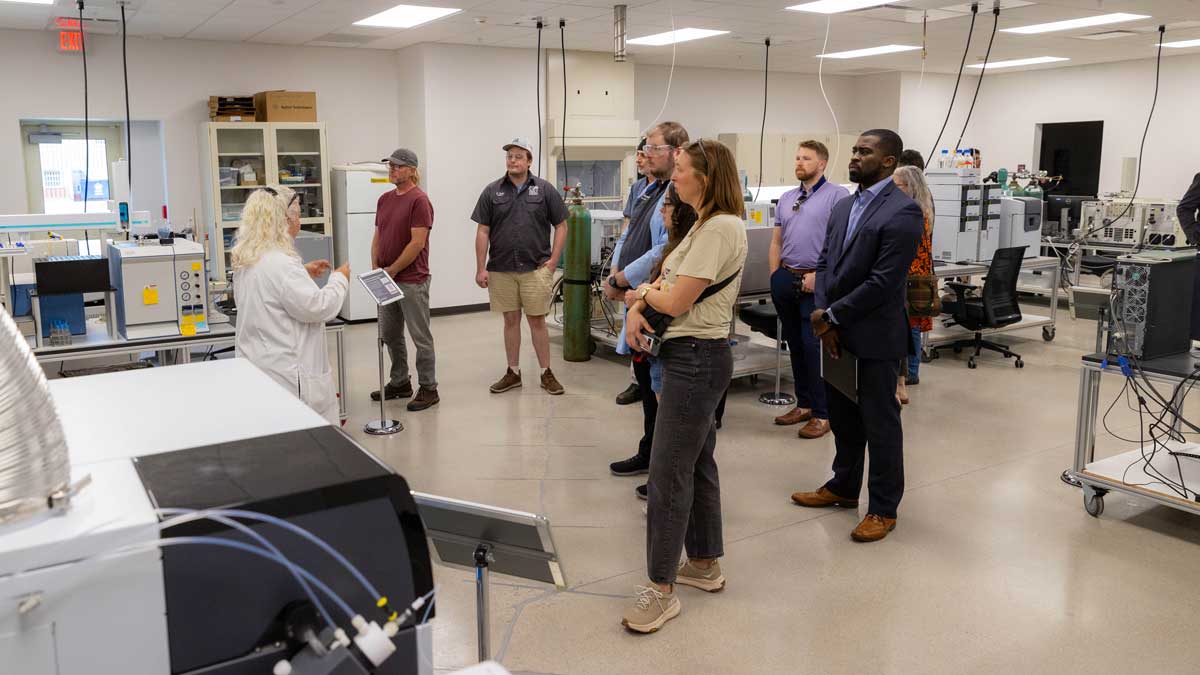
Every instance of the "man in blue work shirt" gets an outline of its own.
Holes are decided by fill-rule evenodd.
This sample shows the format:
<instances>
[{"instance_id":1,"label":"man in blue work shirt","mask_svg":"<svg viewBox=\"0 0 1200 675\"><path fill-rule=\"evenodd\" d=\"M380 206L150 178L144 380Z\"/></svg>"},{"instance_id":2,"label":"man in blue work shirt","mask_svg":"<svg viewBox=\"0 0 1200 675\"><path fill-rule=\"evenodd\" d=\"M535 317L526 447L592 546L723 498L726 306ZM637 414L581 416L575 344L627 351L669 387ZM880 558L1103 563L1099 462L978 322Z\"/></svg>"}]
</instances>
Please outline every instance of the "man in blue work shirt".
<instances>
[{"instance_id":1,"label":"man in blue work shirt","mask_svg":"<svg viewBox=\"0 0 1200 675\"><path fill-rule=\"evenodd\" d=\"M816 268L825 240L826 231L834 205L849 195L847 188L826 181L824 174L829 157L828 148L817 140L807 140L799 144L795 159L795 175L802 185L781 195L776 207L775 228L769 255L772 296L789 349L797 406L787 414L774 418L777 425L806 424L797 431L800 438L814 439L826 435L830 430L825 388L820 369L821 345L813 330L809 317L815 309Z\"/></svg>"},{"instance_id":2,"label":"man in blue work shirt","mask_svg":"<svg viewBox=\"0 0 1200 675\"><path fill-rule=\"evenodd\" d=\"M648 184L634 204L629 223L616 245L610 277L605 282L606 297L622 301L627 290L654 281L648 277L660 261L669 236L660 212L668 183L674 170L675 150L689 142L688 132L678 122L661 122L646 134L645 162ZM609 464L613 475L624 476L648 473L658 403L651 387L650 365L647 360L634 358L634 371L640 390L644 416L644 435L640 441L637 454L627 459ZM629 349L625 342L625 325L616 342L618 353L629 354Z\"/></svg>"}]
</instances>

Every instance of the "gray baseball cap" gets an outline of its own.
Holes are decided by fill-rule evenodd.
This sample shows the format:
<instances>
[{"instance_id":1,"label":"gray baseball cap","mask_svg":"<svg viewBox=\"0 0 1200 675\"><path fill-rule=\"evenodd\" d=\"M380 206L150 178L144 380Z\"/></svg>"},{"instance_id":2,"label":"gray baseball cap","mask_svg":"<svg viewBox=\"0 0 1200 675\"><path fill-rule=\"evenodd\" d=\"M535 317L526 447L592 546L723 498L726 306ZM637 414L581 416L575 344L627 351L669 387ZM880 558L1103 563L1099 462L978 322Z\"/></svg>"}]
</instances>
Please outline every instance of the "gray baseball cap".
<instances>
[{"instance_id":1,"label":"gray baseball cap","mask_svg":"<svg viewBox=\"0 0 1200 675\"><path fill-rule=\"evenodd\" d=\"M504 145L502 149L506 151L513 147L518 147L524 149L533 155L534 151L532 145L526 140L519 138L515 138L511 142Z\"/></svg>"},{"instance_id":2,"label":"gray baseball cap","mask_svg":"<svg viewBox=\"0 0 1200 675\"><path fill-rule=\"evenodd\" d=\"M380 160L384 163L400 166L407 166L415 168L419 166L416 153L411 150L404 148L399 148L393 152L390 156Z\"/></svg>"}]
</instances>

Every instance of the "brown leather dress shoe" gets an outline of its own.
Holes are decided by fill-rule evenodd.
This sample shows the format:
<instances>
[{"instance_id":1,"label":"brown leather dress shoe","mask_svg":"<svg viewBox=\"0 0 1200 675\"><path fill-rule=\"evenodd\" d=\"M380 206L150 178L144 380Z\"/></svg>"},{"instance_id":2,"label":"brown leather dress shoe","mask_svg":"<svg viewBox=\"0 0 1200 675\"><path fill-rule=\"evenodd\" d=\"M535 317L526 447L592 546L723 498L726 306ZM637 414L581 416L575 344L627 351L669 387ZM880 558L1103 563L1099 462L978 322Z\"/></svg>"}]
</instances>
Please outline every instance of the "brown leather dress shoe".
<instances>
[{"instance_id":1,"label":"brown leather dress shoe","mask_svg":"<svg viewBox=\"0 0 1200 675\"><path fill-rule=\"evenodd\" d=\"M439 403L440 399L436 388L432 388L420 387L416 395L406 406L408 411L421 411L429 408Z\"/></svg>"},{"instance_id":2,"label":"brown leather dress shoe","mask_svg":"<svg viewBox=\"0 0 1200 675\"><path fill-rule=\"evenodd\" d=\"M777 425L785 426L798 424L809 420L812 416L810 409L796 407L784 415L775 417L773 422Z\"/></svg>"},{"instance_id":3,"label":"brown leather dress shoe","mask_svg":"<svg viewBox=\"0 0 1200 675\"><path fill-rule=\"evenodd\" d=\"M873 514L868 514L853 531L851 535L853 540L866 543L882 540L896 527L896 518L886 518Z\"/></svg>"},{"instance_id":4,"label":"brown leather dress shoe","mask_svg":"<svg viewBox=\"0 0 1200 675\"><path fill-rule=\"evenodd\" d=\"M834 494L825 487L821 487L815 492L796 492L791 497L792 501L798 505L813 508L820 508L834 506L845 508L858 508L858 499L847 499Z\"/></svg>"},{"instance_id":5,"label":"brown leather dress shoe","mask_svg":"<svg viewBox=\"0 0 1200 675\"><path fill-rule=\"evenodd\" d=\"M830 429L830 421L817 418L811 418L798 432L798 437L806 439L817 439L829 433Z\"/></svg>"}]
</instances>

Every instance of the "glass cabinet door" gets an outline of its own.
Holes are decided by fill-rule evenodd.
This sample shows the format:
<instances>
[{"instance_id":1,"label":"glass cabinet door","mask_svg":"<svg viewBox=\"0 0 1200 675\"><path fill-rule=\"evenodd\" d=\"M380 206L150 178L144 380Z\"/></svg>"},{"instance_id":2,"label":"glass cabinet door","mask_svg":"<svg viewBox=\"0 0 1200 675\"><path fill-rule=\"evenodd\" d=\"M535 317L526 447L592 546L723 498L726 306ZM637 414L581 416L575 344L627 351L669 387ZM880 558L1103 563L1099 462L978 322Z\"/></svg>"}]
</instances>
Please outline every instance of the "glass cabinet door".
<instances>
[{"instance_id":1,"label":"glass cabinet door","mask_svg":"<svg viewBox=\"0 0 1200 675\"><path fill-rule=\"evenodd\" d=\"M263 128L258 127L244 128L219 128L215 130L216 137L219 191L218 195L219 211L217 215L223 228L237 228L246 199L251 192L269 182L266 173L266 137Z\"/></svg>"},{"instance_id":2,"label":"glass cabinet door","mask_svg":"<svg viewBox=\"0 0 1200 675\"><path fill-rule=\"evenodd\" d=\"M324 233L327 215L324 211L323 189L326 167L322 166L321 145L321 130L316 128L285 128L275 128L275 151L278 170L277 183L290 187L300 195L301 221L303 230Z\"/></svg>"}]
</instances>

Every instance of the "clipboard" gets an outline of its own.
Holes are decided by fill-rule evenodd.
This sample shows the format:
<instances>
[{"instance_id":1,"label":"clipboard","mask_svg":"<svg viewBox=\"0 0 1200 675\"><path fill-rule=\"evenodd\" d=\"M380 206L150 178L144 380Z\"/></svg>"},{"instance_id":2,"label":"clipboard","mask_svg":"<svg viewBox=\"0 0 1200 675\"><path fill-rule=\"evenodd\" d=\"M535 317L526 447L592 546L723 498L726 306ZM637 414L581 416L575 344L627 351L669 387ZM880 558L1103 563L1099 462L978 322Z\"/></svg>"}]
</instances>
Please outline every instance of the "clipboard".
<instances>
[{"instance_id":1,"label":"clipboard","mask_svg":"<svg viewBox=\"0 0 1200 675\"><path fill-rule=\"evenodd\" d=\"M840 357L836 359L832 358L822 344L821 349L821 374L822 378L854 403L858 405L858 358L844 347L840 348Z\"/></svg>"}]
</instances>

